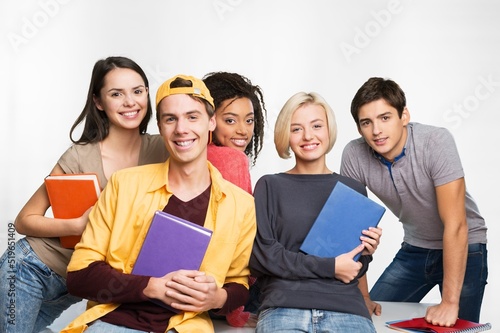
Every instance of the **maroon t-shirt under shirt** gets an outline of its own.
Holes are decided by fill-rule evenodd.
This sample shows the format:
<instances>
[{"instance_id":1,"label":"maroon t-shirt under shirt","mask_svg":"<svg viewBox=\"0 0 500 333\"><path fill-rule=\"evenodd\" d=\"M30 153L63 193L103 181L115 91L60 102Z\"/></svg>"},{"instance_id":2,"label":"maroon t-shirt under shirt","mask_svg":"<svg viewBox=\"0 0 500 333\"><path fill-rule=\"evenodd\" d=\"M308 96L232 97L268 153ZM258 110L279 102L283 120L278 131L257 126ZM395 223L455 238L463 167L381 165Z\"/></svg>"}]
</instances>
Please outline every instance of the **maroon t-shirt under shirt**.
<instances>
[{"instance_id":1,"label":"maroon t-shirt under shirt","mask_svg":"<svg viewBox=\"0 0 500 333\"><path fill-rule=\"evenodd\" d=\"M78 271L68 273L68 279L72 279L73 284L78 283L78 296L88 299L96 300L95 293L96 284L103 291L113 288L113 295L102 293L97 301L104 303L122 303L118 308L98 319L108 323L139 330L163 333L168 325L168 321L175 313L150 301L143 293L150 277L119 273L104 262L94 262L86 268ZM188 202L184 202L174 196L171 197L164 211L200 225L204 224L210 196L210 185L203 193ZM248 290L242 285L235 283L229 283L222 286L227 292L227 300L224 306L215 313L224 315L245 304L248 298ZM92 284L94 292L84 290L90 280ZM115 282L110 285L111 280Z\"/></svg>"}]
</instances>

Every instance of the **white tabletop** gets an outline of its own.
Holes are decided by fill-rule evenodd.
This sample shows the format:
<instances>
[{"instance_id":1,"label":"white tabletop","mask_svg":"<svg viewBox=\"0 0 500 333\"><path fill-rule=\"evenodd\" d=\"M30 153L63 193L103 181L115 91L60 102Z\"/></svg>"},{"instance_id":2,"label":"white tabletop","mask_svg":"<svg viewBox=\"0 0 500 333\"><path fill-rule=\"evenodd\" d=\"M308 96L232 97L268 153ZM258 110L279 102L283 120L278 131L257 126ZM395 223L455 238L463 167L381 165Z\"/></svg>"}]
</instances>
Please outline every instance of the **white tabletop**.
<instances>
[{"instance_id":1,"label":"white tabletop","mask_svg":"<svg viewBox=\"0 0 500 333\"><path fill-rule=\"evenodd\" d=\"M421 317L425 315L426 309L431 304L421 303L412 303L390 302L379 302L382 306L382 316L371 316L378 333L390 332L391 333L395 331L386 327L385 323L389 321L409 319L416 317ZM254 328L237 328L231 327L223 320L214 320L215 333L254 333Z\"/></svg>"},{"instance_id":2,"label":"white tabletop","mask_svg":"<svg viewBox=\"0 0 500 333\"><path fill-rule=\"evenodd\" d=\"M373 315L372 319L378 333L388 332L392 333L396 331L387 327L386 327L385 323L389 321L401 320L410 319L416 317L421 317L425 316L426 310L428 306L433 305L426 303L415 303L393 302L379 302L382 306L382 312L381 316L377 316Z\"/></svg>"},{"instance_id":3,"label":"white tabletop","mask_svg":"<svg viewBox=\"0 0 500 333\"><path fill-rule=\"evenodd\" d=\"M415 317L421 317L425 315L426 308L431 304L419 303L413 303L379 302L382 306L382 314L380 317L376 316L371 316L378 333L382 333L386 332L391 333L395 332L395 331L386 327L385 322L390 321L408 319ZM62 318L58 318L59 322L55 322L50 328L44 331L44 333L51 333L58 332L80 313L85 311L86 301L82 301L72 306L74 310L63 313ZM254 328L237 328L231 327L223 320L214 320L215 332L218 333L254 333Z\"/></svg>"}]
</instances>

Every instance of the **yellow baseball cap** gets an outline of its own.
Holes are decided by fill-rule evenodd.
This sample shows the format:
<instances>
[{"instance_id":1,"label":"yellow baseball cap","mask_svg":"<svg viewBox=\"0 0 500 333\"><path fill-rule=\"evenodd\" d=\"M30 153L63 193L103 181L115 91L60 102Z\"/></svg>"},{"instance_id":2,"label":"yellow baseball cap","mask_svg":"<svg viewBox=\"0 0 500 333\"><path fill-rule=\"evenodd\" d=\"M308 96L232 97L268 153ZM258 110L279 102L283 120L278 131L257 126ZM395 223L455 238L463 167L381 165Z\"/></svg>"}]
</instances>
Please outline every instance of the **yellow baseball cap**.
<instances>
[{"instance_id":1,"label":"yellow baseball cap","mask_svg":"<svg viewBox=\"0 0 500 333\"><path fill-rule=\"evenodd\" d=\"M211 104L213 108L215 108L213 99L208 89L205 84L202 80L195 77L181 74L179 74L166 81L158 88L156 96L156 106L157 108L162 99L168 96L176 94L187 94L202 98ZM190 81L193 85L190 87L179 87L171 88L170 85L176 78L181 78Z\"/></svg>"}]
</instances>

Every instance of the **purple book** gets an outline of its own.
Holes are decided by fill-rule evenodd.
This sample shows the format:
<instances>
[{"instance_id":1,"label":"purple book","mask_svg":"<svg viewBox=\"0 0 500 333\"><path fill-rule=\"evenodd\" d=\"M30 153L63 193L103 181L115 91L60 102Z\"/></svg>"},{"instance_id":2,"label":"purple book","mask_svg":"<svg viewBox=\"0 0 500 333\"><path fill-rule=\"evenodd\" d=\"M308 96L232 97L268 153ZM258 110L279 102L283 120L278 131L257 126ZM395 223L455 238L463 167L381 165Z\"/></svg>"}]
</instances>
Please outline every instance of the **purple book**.
<instances>
[{"instance_id":1,"label":"purple book","mask_svg":"<svg viewBox=\"0 0 500 333\"><path fill-rule=\"evenodd\" d=\"M160 277L170 272L182 269L193 270L198 270L203 259L212 235L212 231L204 227L170 214L160 211L156 211L145 239L131 274L156 277Z\"/></svg>"}]
</instances>

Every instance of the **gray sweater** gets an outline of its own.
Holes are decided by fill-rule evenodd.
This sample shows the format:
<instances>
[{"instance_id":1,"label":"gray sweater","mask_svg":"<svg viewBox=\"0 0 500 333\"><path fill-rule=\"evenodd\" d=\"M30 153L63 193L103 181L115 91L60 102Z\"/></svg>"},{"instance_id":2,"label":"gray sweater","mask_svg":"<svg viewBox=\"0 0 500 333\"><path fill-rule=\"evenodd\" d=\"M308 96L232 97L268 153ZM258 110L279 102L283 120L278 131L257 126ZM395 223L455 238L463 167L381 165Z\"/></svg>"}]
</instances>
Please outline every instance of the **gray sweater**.
<instances>
[{"instance_id":1,"label":"gray sweater","mask_svg":"<svg viewBox=\"0 0 500 333\"><path fill-rule=\"evenodd\" d=\"M299 248L333 188L338 180L366 196L367 192L364 186L355 180L336 174L306 175L279 174L262 176L256 184L254 193L256 208L257 232L250 262L251 274L258 278L261 294L261 310L271 307L282 307L325 310L360 315L371 319L360 291L357 278L347 284L335 279L335 258L322 258L302 253ZM368 268L368 263L372 260L372 256L361 256L359 260L363 265L358 277L363 275Z\"/></svg>"}]
</instances>

